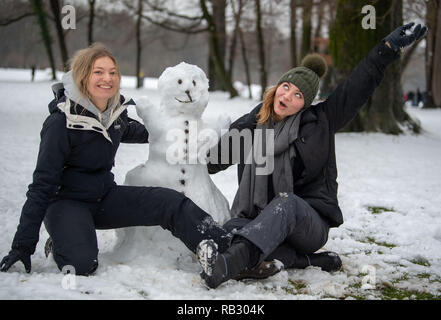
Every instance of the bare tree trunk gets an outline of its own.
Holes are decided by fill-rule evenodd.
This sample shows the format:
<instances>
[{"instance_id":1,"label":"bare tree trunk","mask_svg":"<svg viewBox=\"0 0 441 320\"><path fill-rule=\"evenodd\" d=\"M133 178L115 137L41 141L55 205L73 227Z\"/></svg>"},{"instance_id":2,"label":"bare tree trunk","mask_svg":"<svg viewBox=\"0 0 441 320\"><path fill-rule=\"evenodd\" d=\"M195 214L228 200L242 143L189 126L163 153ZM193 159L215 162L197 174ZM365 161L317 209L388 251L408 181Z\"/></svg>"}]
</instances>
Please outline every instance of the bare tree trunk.
<instances>
[{"instance_id":1,"label":"bare tree trunk","mask_svg":"<svg viewBox=\"0 0 441 320\"><path fill-rule=\"evenodd\" d=\"M312 25L312 1L306 0L302 0L303 13L302 22L303 26L302 35L302 40L301 59L311 51L311 47Z\"/></svg>"},{"instance_id":2,"label":"bare tree trunk","mask_svg":"<svg viewBox=\"0 0 441 320\"><path fill-rule=\"evenodd\" d=\"M255 0L256 18L257 16L256 23L257 37L259 57L259 70L260 74L261 92L261 98L263 98L264 91L266 90L267 84L267 75L265 57L265 51L264 38L262 28L262 24L261 5L260 0Z\"/></svg>"},{"instance_id":3,"label":"bare tree trunk","mask_svg":"<svg viewBox=\"0 0 441 320\"><path fill-rule=\"evenodd\" d=\"M136 29L136 68L137 84L136 88L141 88L143 85L143 76L145 75L141 75L141 55L142 51L141 36L142 15L143 7L143 0L138 0L137 16Z\"/></svg>"},{"instance_id":4,"label":"bare tree trunk","mask_svg":"<svg viewBox=\"0 0 441 320\"><path fill-rule=\"evenodd\" d=\"M435 105L439 108L441 108L441 49L441 1L439 0L438 1L436 29L435 34L436 34L435 39L434 53L433 55L434 59L433 64L433 70L432 89L434 100Z\"/></svg>"},{"instance_id":5,"label":"bare tree trunk","mask_svg":"<svg viewBox=\"0 0 441 320\"><path fill-rule=\"evenodd\" d=\"M421 42L424 38L424 37L422 38L410 46L402 56L401 58L401 62L402 70L405 70L411 60L412 56L418 47Z\"/></svg>"},{"instance_id":6,"label":"bare tree trunk","mask_svg":"<svg viewBox=\"0 0 441 320\"><path fill-rule=\"evenodd\" d=\"M297 15L296 11L297 7L297 0L290 0L290 49L291 61L291 65L294 69L298 64L297 51L297 38L296 33Z\"/></svg>"},{"instance_id":7,"label":"bare tree trunk","mask_svg":"<svg viewBox=\"0 0 441 320\"><path fill-rule=\"evenodd\" d=\"M441 65L440 54L441 56L441 37L440 33L441 27L441 0L430 0L426 2L427 10L426 22L428 27L428 31L426 39L426 88L427 92L426 95L425 108L432 108L441 107L441 98L440 94L441 80L439 76Z\"/></svg>"},{"instance_id":8,"label":"bare tree trunk","mask_svg":"<svg viewBox=\"0 0 441 320\"><path fill-rule=\"evenodd\" d=\"M334 21L335 21L337 9L338 4L338 0L328 0L327 3L328 3L329 11L329 16L330 14L329 20L329 30L331 30L330 28L331 28Z\"/></svg>"},{"instance_id":9,"label":"bare tree trunk","mask_svg":"<svg viewBox=\"0 0 441 320\"><path fill-rule=\"evenodd\" d=\"M249 92L249 98L252 99L253 97L251 87L251 77L248 59L248 56L244 39L243 31L239 28L239 36L241 44L241 50L245 72L247 84Z\"/></svg>"},{"instance_id":10,"label":"bare tree trunk","mask_svg":"<svg viewBox=\"0 0 441 320\"><path fill-rule=\"evenodd\" d=\"M58 0L51 0L49 1L52 13L54 17L54 21L59 44L60 51L63 65L63 71L67 71L69 67L68 64L68 53L66 45L65 40L63 29L61 23L61 10L60 5Z\"/></svg>"},{"instance_id":11,"label":"bare tree trunk","mask_svg":"<svg viewBox=\"0 0 441 320\"><path fill-rule=\"evenodd\" d=\"M316 3L317 13L317 19L318 23L314 33L314 40L313 38L314 46L314 52L317 52L318 50L318 44L317 39L320 38L322 33L321 33L323 21L323 17L324 11L325 2L324 2L320 0Z\"/></svg>"},{"instance_id":12,"label":"bare tree trunk","mask_svg":"<svg viewBox=\"0 0 441 320\"><path fill-rule=\"evenodd\" d=\"M216 72L219 76L220 81L222 81L224 87L230 94L231 98L238 96L238 92L234 87L231 80L228 76L222 56L219 50L219 43L217 28L216 24L214 23L212 15L209 12L205 0L200 0L200 5L205 20L207 21L209 33L209 37L210 49L213 55L212 61L214 65Z\"/></svg>"},{"instance_id":13,"label":"bare tree trunk","mask_svg":"<svg viewBox=\"0 0 441 320\"><path fill-rule=\"evenodd\" d=\"M89 12L88 31L88 43L90 46L93 42L93 30L95 15L95 6L96 0L88 0L89 4Z\"/></svg>"},{"instance_id":14,"label":"bare tree trunk","mask_svg":"<svg viewBox=\"0 0 441 320\"><path fill-rule=\"evenodd\" d=\"M230 48L229 56L228 71L228 75L230 79L233 79L233 75L234 63L236 54L237 42L240 30L241 14L242 16L243 6L243 0L237 0L239 1L238 5L238 9L237 12L233 0L230 2L234 17L234 21L235 25L231 41Z\"/></svg>"},{"instance_id":15,"label":"bare tree trunk","mask_svg":"<svg viewBox=\"0 0 441 320\"><path fill-rule=\"evenodd\" d=\"M56 80L56 72L54 56L52 50L52 41L49 28L46 19L46 14L43 7L43 0L30 0L30 2L37 18L38 24L39 24L42 38L48 57L49 61L52 71L52 80Z\"/></svg>"},{"instance_id":16,"label":"bare tree trunk","mask_svg":"<svg viewBox=\"0 0 441 320\"><path fill-rule=\"evenodd\" d=\"M216 51L223 64L225 65L226 41L226 27L225 20L226 0L209 0L212 4L212 22L216 27L217 34L216 37L217 48L210 46L209 53L209 68L208 72L210 83L210 90L214 91L219 90L225 91L224 81L222 80L222 76L216 71L215 52Z\"/></svg>"}]
</instances>

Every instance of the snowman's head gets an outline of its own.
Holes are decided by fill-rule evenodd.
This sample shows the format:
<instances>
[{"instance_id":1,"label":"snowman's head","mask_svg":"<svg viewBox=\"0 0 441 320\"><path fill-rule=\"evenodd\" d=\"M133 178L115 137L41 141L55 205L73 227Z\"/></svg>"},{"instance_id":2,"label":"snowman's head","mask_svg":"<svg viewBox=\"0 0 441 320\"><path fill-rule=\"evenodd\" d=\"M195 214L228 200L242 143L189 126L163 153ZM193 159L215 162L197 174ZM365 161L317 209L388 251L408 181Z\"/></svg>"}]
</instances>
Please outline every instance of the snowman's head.
<instances>
[{"instance_id":1,"label":"snowman's head","mask_svg":"<svg viewBox=\"0 0 441 320\"><path fill-rule=\"evenodd\" d=\"M204 110L208 102L209 95L208 90L208 80L203 70L196 66L183 62L173 67L168 68L160 75L158 82L158 88L161 98L161 104L165 111L171 115L191 115L196 117L200 117Z\"/></svg>"}]
</instances>

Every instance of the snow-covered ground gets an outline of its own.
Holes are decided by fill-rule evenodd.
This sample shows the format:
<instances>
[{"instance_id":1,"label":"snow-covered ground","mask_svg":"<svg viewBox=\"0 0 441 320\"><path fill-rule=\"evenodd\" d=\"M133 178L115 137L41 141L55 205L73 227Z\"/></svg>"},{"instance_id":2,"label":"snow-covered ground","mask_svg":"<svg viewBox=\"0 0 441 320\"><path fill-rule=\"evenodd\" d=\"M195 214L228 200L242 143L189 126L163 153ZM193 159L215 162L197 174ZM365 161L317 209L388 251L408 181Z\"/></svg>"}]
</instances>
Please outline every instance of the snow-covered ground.
<instances>
[{"instance_id":1,"label":"snow-covered ground","mask_svg":"<svg viewBox=\"0 0 441 320\"><path fill-rule=\"evenodd\" d=\"M115 241L115 231L98 231L100 251L99 257L100 265L94 277L75 277L75 289L58 269L52 259L45 259L43 245L48 236L43 225L36 252L32 257L32 274L26 274L20 261L6 273L0 273L0 299L318 299L329 298L334 299L441 298L441 110L408 109L412 115L420 120L425 131L420 135L389 136L382 134L337 134L336 140L340 204L346 221L338 229L331 229L328 244L322 249L336 251L341 255L344 267L341 271L330 274L313 267L302 270L283 271L270 279L244 282L229 281L215 290L208 290L202 283L199 276L199 266L190 253L182 254L182 245L178 243L165 248L153 242L131 262L119 263L111 254ZM7 254L17 226L27 187L31 180L38 150L40 127L48 114L47 105L52 98L47 71L37 71L36 82L30 83L30 70L0 70L0 117L2 121L0 128L0 258ZM257 102L243 98L229 99L225 93L211 93L209 105L204 115L206 119L216 119L219 113L228 113L233 120L251 109ZM148 147L144 145L121 145L114 170L117 182L122 184L126 172L147 159ZM215 183L231 203L237 188L236 169L231 168L212 177ZM134 90L134 78L123 77L123 94L133 97L148 95L153 102L158 103L159 98L155 90L156 79L146 79L144 90ZM137 117L134 109L128 112L133 118Z\"/></svg>"}]
</instances>

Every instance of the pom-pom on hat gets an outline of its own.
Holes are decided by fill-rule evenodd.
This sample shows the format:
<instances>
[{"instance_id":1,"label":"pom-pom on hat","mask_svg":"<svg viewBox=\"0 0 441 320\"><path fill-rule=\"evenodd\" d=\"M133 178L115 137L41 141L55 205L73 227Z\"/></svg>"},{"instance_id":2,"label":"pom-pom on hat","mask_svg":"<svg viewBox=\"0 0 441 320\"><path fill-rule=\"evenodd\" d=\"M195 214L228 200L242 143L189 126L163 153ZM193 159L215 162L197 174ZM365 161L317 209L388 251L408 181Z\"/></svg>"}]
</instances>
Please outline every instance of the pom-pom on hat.
<instances>
[{"instance_id":1,"label":"pom-pom on hat","mask_svg":"<svg viewBox=\"0 0 441 320\"><path fill-rule=\"evenodd\" d=\"M301 66L292 69L284 74L279 80L277 86L284 82L289 82L295 85L303 94L305 103L303 108L308 108L311 104L317 94L319 87L320 78L324 77L327 71L327 66L326 62L323 57L318 54L310 54L305 56L301 63Z\"/></svg>"}]
</instances>

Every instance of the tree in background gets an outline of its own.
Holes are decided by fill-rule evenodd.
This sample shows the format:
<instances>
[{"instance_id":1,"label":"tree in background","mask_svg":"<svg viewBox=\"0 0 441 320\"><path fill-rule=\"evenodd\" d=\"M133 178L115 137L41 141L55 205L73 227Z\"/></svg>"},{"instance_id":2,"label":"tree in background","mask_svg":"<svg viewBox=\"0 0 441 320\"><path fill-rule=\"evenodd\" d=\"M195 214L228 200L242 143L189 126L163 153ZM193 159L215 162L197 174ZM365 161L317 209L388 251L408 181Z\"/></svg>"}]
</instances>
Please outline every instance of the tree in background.
<instances>
[{"instance_id":1,"label":"tree in background","mask_svg":"<svg viewBox=\"0 0 441 320\"><path fill-rule=\"evenodd\" d=\"M209 71L210 83L217 83L230 93L230 97L238 96L238 91L234 88L231 77L229 78L227 69L225 65L225 43L226 39L223 30L226 24L221 20L225 20L225 10L226 0L210 0L211 11L206 0L199 0L199 4L200 14L187 15L175 12L172 7L169 7L167 1L157 2L149 0L144 0L149 13L147 15L144 11L143 18L153 24L161 27L167 30L189 34L194 34L204 32L208 32L209 46ZM215 72L212 71L214 67Z\"/></svg>"},{"instance_id":2,"label":"tree in background","mask_svg":"<svg viewBox=\"0 0 441 320\"><path fill-rule=\"evenodd\" d=\"M302 18L302 42L301 55L300 60L310 52L312 48L312 43L311 39L312 35L312 15L313 1L306 0L302 0L302 7L303 11Z\"/></svg>"},{"instance_id":3,"label":"tree in background","mask_svg":"<svg viewBox=\"0 0 441 320\"><path fill-rule=\"evenodd\" d=\"M211 23L213 28L216 30L216 35L214 40L212 33L209 34L210 42L208 60L208 76L210 80L210 90L213 91L219 90L223 91L227 91L227 85L222 77L222 71L219 72L219 67L217 59L224 62L224 68L229 78L231 79L229 71L225 66L227 38L226 29L226 8L227 4L226 0L209 0L212 8L212 13L206 12L203 11L205 19ZM201 9L203 4L201 2ZM207 13L210 17L206 16Z\"/></svg>"},{"instance_id":4,"label":"tree in background","mask_svg":"<svg viewBox=\"0 0 441 320\"><path fill-rule=\"evenodd\" d=\"M297 50L297 39L296 32L297 26L296 28L297 20L297 0L290 0L290 45L291 65L292 69L298 65Z\"/></svg>"},{"instance_id":5,"label":"tree in background","mask_svg":"<svg viewBox=\"0 0 441 320\"><path fill-rule=\"evenodd\" d=\"M143 2L142 0L138 0L137 15L136 20L136 67L135 65L136 71L137 83L136 88L140 88L143 87L143 82L144 74L141 74L141 55L142 51L141 34L142 17L143 11Z\"/></svg>"},{"instance_id":6,"label":"tree in background","mask_svg":"<svg viewBox=\"0 0 441 320\"><path fill-rule=\"evenodd\" d=\"M402 0L367 1L363 0L339 0L336 18L330 36L331 40L330 44L333 61L340 80L346 79L355 67L367 54L372 48L397 27L403 25L402 12ZM377 131L389 134L397 134L402 133L401 126L406 126L415 132L421 130L419 126L405 111L401 83L401 64L399 60L393 64L386 70L383 81L353 121L343 131ZM362 7L368 4L374 5L376 10L376 29L362 29L362 17Z\"/></svg>"},{"instance_id":7,"label":"tree in background","mask_svg":"<svg viewBox=\"0 0 441 320\"><path fill-rule=\"evenodd\" d=\"M63 67L63 71L67 71L69 68L68 63L69 55L68 57L68 52L65 41L65 37L63 29L61 22L62 18L61 15L61 11L60 4L59 0L50 0L49 2L51 11L53 15L54 19L54 23L58 40L61 56L62 63Z\"/></svg>"},{"instance_id":8,"label":"tree in background","mask_svg":"<svg viewBox=\"0 0 441 320\"><path fill-rule=\"evenodd\" d=\"M426 21L428 29L426 47L426 88L427 92L425 108L434 108L436 107L441 108L441 0L426 0L427 12Z\"/></svg>"},{"instance_id":9,"label":"tree in background","mask_svg":"<svg viewBox=\"0 0 441 320\"><path fill-rule=\"evenodd\" d=\"M30 0L30 2L37 18L37 22L40 28L42 38L47 54L52 71L52 80L56 80L56 73L55 62L53 53L52 48L52 39L49 27L47 23L46 17L46 13L44 9L43 2L42 0Z\"/></svg>"},{"instance_id":10,"label":"tree in background","mask_svg":"<svg viewBox=\"0 0 441 320\"><path fill-rule=\"evenodd\" d=\"M90 45L94 42L93 37L93 33L95 17L95 8L96 0L88 0L89 6L89 12L88 31L88 44Z\"/></svg>"},{"instance_id":11,"label":"tree in background","mask_svg":"<svg viewBox=\"0 0 441 320\"><path fill-rule=\"evenodd\" d=\"M263 32L262 27L262 21L261 4L260 0L255 0L256 24L256 31L258 48L259 64L260 83L261 87L261 99L267 86L267 74L265 56L265 48Z\"/></svg>"},{"instance_id":12,"label":"tree in background","mask_svg":"<svg viewBox=\"0 0 441 320\"><path fill-rule=\"evenodd\" d=\"M215 16L212 15L217 12L210 13L208 9L207 4L205 0L200 0L200 5L203 15L204 19L208 25L209 35L210 55L211 59L210 60L214 67L217 77L215 80L218 79L222 82L224 89L230 93L231 98L238 96L238 91L233 87L232 79L228 77L228 73L225 64L225 32L218 32L219 23L216 23ZM225 27L224 25L221 25L221 29ZM222 10L225 10L224 6ZM219 15L219 12L216 13Z\"/></svg>"},{"instance_id":13,"label":"tree in background","mask_svg":"<svg viewBox=\"0 0 441 320\"><path fill-rule=\"evenodd\" d=\"M252 98L251 82L251 78L249 66L248 55L244 37L243 31L241 27L241 21L242 15L246 0L238 0L238 7L236 10L235 0L230 0L230 3L232 10L234 18L234 23L235 25L233 35L231 40L230 49L229 59L228 72L230 79L233 79L234 62L236 55L236 45L238 38L241 46L241 53L244 67L245 71L245 75L248 88L248 92L249 98Z\"/></svg>"}]
</instances>

